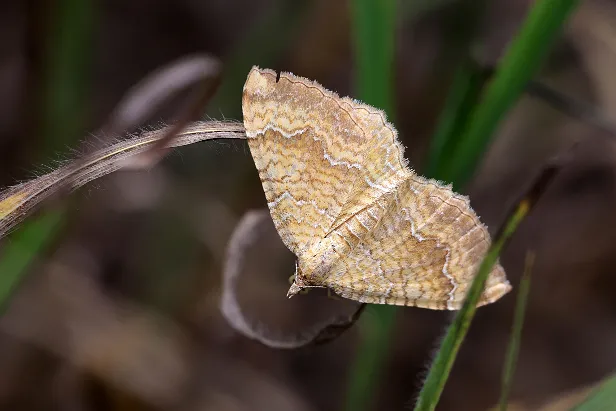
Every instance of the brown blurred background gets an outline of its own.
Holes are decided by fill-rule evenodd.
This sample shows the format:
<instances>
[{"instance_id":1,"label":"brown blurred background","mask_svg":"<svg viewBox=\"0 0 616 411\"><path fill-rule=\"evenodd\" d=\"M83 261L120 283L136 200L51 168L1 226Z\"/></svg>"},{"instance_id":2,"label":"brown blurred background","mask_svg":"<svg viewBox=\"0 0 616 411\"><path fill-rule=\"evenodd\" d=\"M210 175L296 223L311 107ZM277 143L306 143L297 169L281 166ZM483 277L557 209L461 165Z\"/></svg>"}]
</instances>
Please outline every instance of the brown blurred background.
<instances>
[{"instance_id":1,"label":"brown blurred background","mask_svg":"<svg viewBox=\"0 0 616 411\"><path fill-rule=\"evenodd\" d=\"M119 172L82 188L70 201L70 222L49 252L39 258L0 321L0 408L35 410L335 410L343 407L349 370L361 333L361 323L329 345L292 351L271 350L233 331L219 313L221 274L227 243L237 221L247 210L265 207L265 199L246 143L208 142L179 149L150 171ZM306 76L343 95L351 95L354 75L349 9L347 1L315 0L98 0L4 0L0 6L0 187L45 172L75 154L69 150L103 125L114 107L131 86L157 67L188 54L204 51L220 58L225 65L223 85L207 111L212 118L241 119L241 87L253 63ZM499 226L508 208L545 161L578 140L579 147L501 257L511 282L517 286L527 249L537 253L527 317L512 399L522 409L537 409L592 384L616 370L616 155L616 136L566 116L536 98L523 97L504 122L474 182L466 190L476 211L491 229ZM414 169L420 169L451 79L446 31L453 19L460 18L460 0L425 1L401 2L396 57L396 124ZM616 120L616 1L586 0L573 17L538 78L563 93L589 103ZM501 367L512 319L514 293L479 311L444 392L439 410L487 410L498 401ZM275 236L267 234L250 264L239 298L250 317L276 332L297 330L348 306L317 295L286 300L285 295L294 262ZM449 313L409 308L400 309L393 346L383 348L389 355L372 410L391 410L411 407L438 342L451 318ZM494 0L479 23L477 54L486 65L494 64L525 15L530 0ZM150 119L151 126L167 120L176 107L171 103Z\"/></svg>"}]
</instances>

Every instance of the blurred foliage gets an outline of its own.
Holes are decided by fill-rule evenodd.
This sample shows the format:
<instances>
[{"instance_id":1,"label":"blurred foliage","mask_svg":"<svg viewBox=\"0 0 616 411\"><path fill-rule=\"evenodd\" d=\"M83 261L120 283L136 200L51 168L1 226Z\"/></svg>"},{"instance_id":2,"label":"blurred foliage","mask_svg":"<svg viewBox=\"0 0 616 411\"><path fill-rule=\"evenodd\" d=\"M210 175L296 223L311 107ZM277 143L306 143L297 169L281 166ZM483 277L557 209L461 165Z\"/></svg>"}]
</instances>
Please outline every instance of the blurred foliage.
<instances>
[{"instance_id":1,"label":"blurred foliage","mask_svg":"<svg viewBox=\"0 0 616 411\"><path fill-rule=\"evenodd\" d=\"M306 14L310 2L306 0L289 1L285 0L276 0L270 7L266 8L253 27L249 27L246 34L225 60L224 76L223 81L216 95L208 106L213 108L207 113L215 118L221 114L233 118L241 118L240 106L237 96L241 94L242 88L247 75L253 65L264 67L272 67L284 50L289 48L295 38L297 30ZM282 37L280 33L286 33Z\"/></svg>"},{"instance_id":2,"label":"blurred foliage","mask_svg":"<svg viewBox=\"0 0 616 411\"><path fill-rule=\"evenodd\" d=\"M616 402L616 376L612 376L599 385L597 388L592 391L584 401L572 409L571 411L597 411L610 410L614 409Z\"/></svg>"},{"instance_id":3,"label":"blurred foliage","mask_svg":"<svg viewBox=\"0 0 616 411\"><path fill-rule=\"evenodd\" d=\"M0 307L0 314L4 311L14 290L27 272L31 262L44 253L45 249L65 217L64 212L60 210L53 212L47 212L37 218L32 219L25 223L11 238L11 242L6 244L0 257Z\"/></svg>"},{"instance_id":4,"label":"blurred foliage","mask_svg":"<svg viewBox=\"0 0 616 411\"><path fill-rule=\"evenodd\" d=\"M530 291L531 277L533 267L536 256L533 251L529 251L526 256L526 261L525 270L518 286L514 315L512 329L502 374L501 386L500 407L500 411L506 411L512 386L521 343L523 325Z\"/></svg>"},{"instance_id":5,"label":"blurred foliage","mask_svg":"<svg viewBox=\"0 0 616 411\"><path fill-rule=\"evenodd\" d=\"M527 84L542 64L555 40L561 33L563 24L578 4L578 0L539 0L533 6L519 32L498 64L496 72L482 93L479 103L474 107L467 124L463 124L464 128L455 130L458 136L456 140L456 148L444 154L441 160L442 166L435 174L435 178L452 182L455 188L461 188L471 177L505 113L510 109L520 96Z\"/></svg>"},{"instance_id":6,"label":"blurred foliage","mask_svg":"<svg viewBox=\"0 0 616 411\"><path fill-rule=\"evenodd\" d=\"M45 159L51 153L72 146L82 137L89 114L90 74L92 70L92 52L97 21L97 3L91 0L59 0L52 9L47 22L47 43L44 47L45 52L45 68L43 78L43 90L41 132L44 137L41 158Z\"/></svg>"},{"instance_id":7,"label":"blurred foliage","mask_svg":"<svg viewBox=\"0 0 616 411\"><path fill-rule=\"evenodd\" d=\"M92 38L96 20L96 8L94 3L89 0L59 0L46 21L47 42L42 48L46 51L44 59L45 69L42 81L43 97L40 109L41 117L32 119L36 124L40 124L39 131L42 137L41 156L48 156L58 150L74 144L82 135L87 109L89 74L91 60ZM28 270L31 263L51 242L60 224L65 218L63 209L59 208L52 212L32 221L26 221L10 238L11 243L3 248L0 258L0 271L2 278L0 285L0 304L6 306L6 300Z\"/></svg>"},{"instance_id":8,"label":"blurred foliage","mask_svg":"<svg viewBox=\"0 0 616 411\"><path fill-rule=\"evenodd\" d=\"M397 8L395 0L352 0L351 5L351 13L353 24L355 63L355 93L358 98L371 105L384 110L389 117L389 121L393 123L394 87L394 58ZM362 339L354 363L351 368L346 403L346 410L361 410L370 408L379 382L381 378L380 372L386 359L395 322L396 308L391 306L369 306L359 323Z\"/></svg>"}]
</instances>

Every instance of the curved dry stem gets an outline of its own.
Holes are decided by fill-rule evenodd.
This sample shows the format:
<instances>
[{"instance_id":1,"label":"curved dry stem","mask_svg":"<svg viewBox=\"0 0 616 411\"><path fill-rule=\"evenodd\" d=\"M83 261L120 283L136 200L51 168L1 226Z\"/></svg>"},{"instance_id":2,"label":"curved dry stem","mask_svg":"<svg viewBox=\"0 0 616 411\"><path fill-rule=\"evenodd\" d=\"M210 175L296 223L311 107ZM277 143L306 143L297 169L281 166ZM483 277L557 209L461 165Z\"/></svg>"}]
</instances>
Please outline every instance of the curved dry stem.
<instances>
[{"instance_id":1,"label":"curved dry stem","mask_svg":"<svg viewBox=\"0 0 616 411\"><path fill-rule=\"evenodd\" d=\"M231 326L237 331L249 338L256 340L269 347L280 349L291 349L326 343L337 338L357 321L363 311L365 304L361 304L350 316L336 316L313 326L299 333L282 335L278 332L257 321L249 321L243 312L237 297L238 286L245 262L246 251L257 242L270 217L268 210L251 210L243 216L231 237L227 251L223 276L222 295L220 305L221 312Z\"/></svg>"},{"instance_id":2,"label":"curved dry stem","mask_svg":"<svg viewBox=\"0 0 616 411\"><path fill-rule=\"evenodd\" d=\"M181 130L185 128L190 122L198 120L220 84L222 68L220 62L212 57L198 55L191 57L187 57L173 63L151 75L142 82L126 105L128 109L129 102L134 107L147 107L147 99L160 99L155 104L160 105L167 98L175 93L192 85L196 89L180 108L176 116L177 121L153 144L151 148L134 159L146 165L153 165L165 156L171 146L171 142Z\"/></svg>"},{"instance_id":3,"label":"curved dry stem","mask_svg":"<svg viewBox=\"0 0 616 411\"><path fill-rule=\"evenodd\" d=\"M0 193L0 239L30 214L44 200L55 194L65 190L70 192L75 190L89 182L122 168L131 167L131 168L147 166L149 164L136 164L132 160L137 156L148 151L162 138L168 135L169 126L157 130L144 132L140 135L118 142L75 161L50 173L10 188ZM246 139L243 124L232 122L208 121L210 122L196 122L186 127L168 141L169 147L179 147L207 140L222 139Z\"/></svg>"},{"instance_id":4,"label":"curved dry stem","mask_svg":"<svg viewBox=\"0 0 616 411\"><path fill-rule=\"evenodd\" d=\"M127 130L146 121L150 114L159 109L163 104L168 103L170 96L195 84L209 80L218 81L221 71L221 64L217 59L204 55L185 56L162 67L149 74L142 80L128 91L127 95L115 108L109 118L107 127L111 127L109 133L114 134Z\"/></svg>"}]
</instances>

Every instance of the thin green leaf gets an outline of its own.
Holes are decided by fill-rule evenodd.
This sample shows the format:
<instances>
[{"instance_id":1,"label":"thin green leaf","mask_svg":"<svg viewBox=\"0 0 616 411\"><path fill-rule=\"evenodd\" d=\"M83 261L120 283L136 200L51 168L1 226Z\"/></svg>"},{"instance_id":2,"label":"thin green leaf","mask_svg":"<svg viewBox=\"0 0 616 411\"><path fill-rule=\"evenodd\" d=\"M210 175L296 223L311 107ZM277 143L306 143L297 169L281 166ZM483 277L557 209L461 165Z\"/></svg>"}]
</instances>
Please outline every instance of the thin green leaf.
<instances>
[{"instance_id":1,"label":"thin green leaf","mask_svg":"<svg viewBox=\"0 0 616 411\"><path fill-rule=\"evenodd\" d=\"M61 0L56 2L49 15L50 32L44 37L45 45L45 67L43 85L42 127L38 130L44 138L41 155L44 159L51 152L73 145L81 135L88 115L88 105L84 103L88 97L92 59L92 42L97 20L97 4L91 0Z\"/></svg>"},{"instance_id":2,"label":"thin green leaf","mask_svg":"<svg viewBox=\"0 0 616 411\"><path fill-rule=\"evenodd\" d=\"M444 161L445 168L437 177L444 180L466 182L472 177L475 167L489 144L490 138L496 130L505 113L510 109L519 97L528 83L539 68L554 41L560 34L562 25L578 4L579 0L539 0L534 4L516 37L513 40L506 53L500 62L495 75L487 87L479 104L473 112L467 128L460 137L461 143L458 150ZM454 187L460 186L454 182Z\"/></svg>"},{"instance_id":3,"label":"thin green leaf","mask_svg":"<svg viewBox=\"0 0 616 411\"><path fill-rule=\"evenodd\" d=\"M392 0L352 0L351 7L355 42L354 46L356 62L355 95L365 102L385 111L391 120L394 116L393 109L394 101L393 78L393 72L396 20L396 2Z\"/></svg>"},{"instance_id":4,"label":"thin green leaf","mask_svg":"<svg viewBox=\"0 0 616 411\"><path fill-rule=\"evenodd\" d=\"M431 367L427 378L421 391L415 409L417 411L430 411L435 409L445 385L457 354L470 326L471 321L476 311L479 300L488 276L506 242L516 229L530 209L530 202L523 200L509 219L501 233L492 244L480 266L478 272L471 285L464 303L448 330L437 355Z\"/></svg>"},{"instance_id":5,"label":"thin green leaf","mask_svg":"<svg viewBox=\"0 0 616 411\"><path fill-rule=\"evenodd\" d=\"M456 71L447 100L439 119L430 147L427 166L424 173L428 176L433 176L437 178L439 170L443 168L442 161L446 153L454 151L454 146L457 141L457 133L467 124L469 115L472 107L474 107L479 97L484 78L483 72L474 64L469 61L464 61Z\"/></svg>"},{"instance_id":6,"label":"thin green leaf","mask_svg":"<svg viewBox=\"0 0 616 411\"><path fill-rule=\"evenodd\" d=\"M56 211L46 213L39 217L28 222L21 230L11 237L11 241L4 246L0 255L0 312L4 311L10 297L23 278L23 275L31 264L51 243L53 239L53 235L61 225L65 217L65 210L54 210ZM3 258L6 256L10 256L10 258Z\"/></svg>"},{"instance_id":7,"label":"thin green leaf","mask_svg":"<svg viewBox=\"0 0 616 411\"><path fill-rule=\"evenodd\" d=\"M518 357L524 319L530 290L531 275L536 255L532 252L528 252L526 256L525 266L525 270L520 282L517 294L516 304L511 334L507 351L505 365L503 369L500 402L500 411L506 411Z\"/></svg>"},{"instance_id":8,"label":"thin green leaf","mask_svg":"<svg viewBox=\"0 0 616 411\"><path fill-rule=\"evenodd\" d=\"M452 157L442 162L444 167L437 177L453 182L455 187L459 187L470 179L481 156L488 146L491 137L502 117L520 95L529 79L536 71L552 43L560 31L560 27L575 7L578 1L568 0L539 0L533 7L520 32L513 41L479 104L472 114L466 131L462 136L458 147ZM461 344L476 310L476 305L491 267L494 263L506 239L528 211L529 204L524 208L524 201L511 218L502 234L498 236L480 267L478 274L474 280L462 310L459 311L449 329L420 394L415 410L433 410L437 404Z\"/></svg>"},{"instance_id":9,"label":"thin green leaf","mask_svg":"<svg viewBox=\"0 0 616 411\"><path fill-rule=\"evenodd\" d=\"M394 326L396 318L397 307L368 305L359 322L361 342L350 371L350 376L345 409L355 411L369 409L381 377L381 371L388 355L388 348L393 335Z\"/></svg>"}]
</instances>

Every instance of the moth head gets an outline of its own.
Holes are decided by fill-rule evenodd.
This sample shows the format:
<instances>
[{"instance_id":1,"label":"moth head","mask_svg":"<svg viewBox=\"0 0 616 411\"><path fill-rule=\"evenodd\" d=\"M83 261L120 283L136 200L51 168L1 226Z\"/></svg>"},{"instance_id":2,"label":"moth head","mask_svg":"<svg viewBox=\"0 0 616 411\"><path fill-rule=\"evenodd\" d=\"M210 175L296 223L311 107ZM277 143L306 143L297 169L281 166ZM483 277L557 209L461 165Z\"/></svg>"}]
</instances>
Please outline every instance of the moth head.
<instances>
[{"instance_id":1,"label":"moth head","mask_svg":"<svg viewBox=\"0 0 616 411\"><path fill-rule=\"evenodd\" d=\"M321 287L325 287L324 280L329 274L331 266L334 261L336 254L329 241L326 240L315 243L305 251L296 263L296 269L293 282L287 294L289 298L305 290L307 292L309 288Z\"/></svg>"},{"instance_id":2,"label":"moth head","mask_svg":"<svg viewBox=\"0 0 616 411\"><path fill-rule=\"evenodd\" d=\"M290 298L300 293L303 289L307 287L303 279L301 274L299 265L296 260L295 267L295 273L293 277L293 281L289 290L286 297Z\"/></svg>"}]
</instances>

